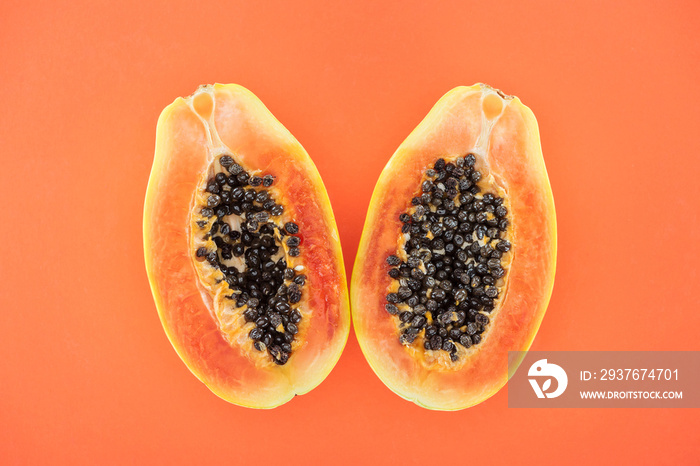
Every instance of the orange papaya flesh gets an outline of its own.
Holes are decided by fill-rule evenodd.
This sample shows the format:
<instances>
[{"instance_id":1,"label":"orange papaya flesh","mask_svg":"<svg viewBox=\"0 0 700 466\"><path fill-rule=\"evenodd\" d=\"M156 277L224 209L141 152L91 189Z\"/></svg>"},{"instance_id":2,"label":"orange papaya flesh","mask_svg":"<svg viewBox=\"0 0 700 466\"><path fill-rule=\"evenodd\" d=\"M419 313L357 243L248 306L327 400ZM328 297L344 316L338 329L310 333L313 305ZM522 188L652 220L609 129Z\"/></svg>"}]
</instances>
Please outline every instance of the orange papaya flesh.
<instances>
[{"instance_id":1,"label":"orange papaya flesh","mask_svg":"<svg viewBox=\"0 0 700 466\"><path fill-rule=\"evenodd\" d=\"M556 220L553 197L541 150L538 126L532 111L517 99L481 83L470 87L457 87L443 96L419 125L399 147L382 172L373 193L358 250L351 283L351 297L354 328L363 353L378 377L395 393L426 408L445 410L463 409L482 402L503 387L519 361L508 361L508 351L525 351L530 347L546 310L552 292L556 262ZM434 197L442 198L435 207ZM476 181L470 186L462 180ZM422 207L426 213L415 215Z\"/></svg>"},{"instance_id":2,"label":"orange papaya flesh","mask_svg":"<svg viewBox=\"0 0 700 466\"><path fill-rule=\"evenodd\" d=\"M155 155L144 207L144 247L147 272L161 322L172 345L190 370L216 394L231 403L256 408L271 408L289 401L294 395L307 393L326 377L337 362L348 337L350 321L348 294L339 237L329 199L318 171L302 146L251 92L239 85L201 86L192 96L177 99L162 112L158 122Z\"/></svg>"}]
</instances>

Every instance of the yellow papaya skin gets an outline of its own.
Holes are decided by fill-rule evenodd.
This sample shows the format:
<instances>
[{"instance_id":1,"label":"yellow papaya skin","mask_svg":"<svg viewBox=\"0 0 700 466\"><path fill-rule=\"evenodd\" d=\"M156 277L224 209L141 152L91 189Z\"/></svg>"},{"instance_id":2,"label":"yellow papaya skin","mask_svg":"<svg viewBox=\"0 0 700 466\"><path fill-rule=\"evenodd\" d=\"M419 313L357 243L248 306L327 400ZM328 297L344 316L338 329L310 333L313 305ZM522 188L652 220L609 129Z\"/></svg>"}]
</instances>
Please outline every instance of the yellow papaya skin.
<instances>
[{"instance_id":1,"label":"yellow papaya skin","mask_svg":"<svg viewBox=\"0 0 700 466\"><path fill-rule=\"evenodd\" d=\"M158 120L155 155L145 200L143 225L146 269L160 320L173 347L191 372L218 396L231 403L252 408L273 408L311 390L324 380L339 359L349 334L350 320L348 293L339 236L328 196L318 171L305 150L253 93L236 84L201 86L192 96L177 99L164 109ZM284 206L286 219L295 221L305 234L302 257L307 277L304 302L304 323L297 336L301 342L285 365L262 364L251 355L251 342L245 339L241 344L226 337L215 311L215 298L201 282L195 269L191 234L193 202L196 190L201 189L211 162L212 133L207 127L215 127L218 139L248 171L262 171L275 177L274 191L276 200Z\"/></svg>"},{"instance_id":2,"label":"yellow papaya skin","mask_svg":"<svg viewBox=\"0 0 700 466\"><path fill-rule=\"evenodd\" d=\"M508 361L508 351L526 351L531 346L547 308L553 288L556 264L557 242L555 206L541 148L538 125L534 115L517 97L508 96L486 85L477 84L469 87L458 87L445 94L395 152L382 172L372 195L353 271L351 286L351 298L354 329L364 356L378 377L396 394L423 407L439 410L459 410L475 405L489 398L504 386L521 360ZM439 158L452 159L470 153L477 154L477 168L505 193L510 209L512 254L501 299L489 316L491 321L481 343L467 350L465 358L456 364L442 364L428 361L420 351L400 344L396 319L385 311L384 306L391 281L385 259L396 251L401 236L399 215L409 207L413 196L417 195L424 172Z\"/></svg>"}]
</instances>

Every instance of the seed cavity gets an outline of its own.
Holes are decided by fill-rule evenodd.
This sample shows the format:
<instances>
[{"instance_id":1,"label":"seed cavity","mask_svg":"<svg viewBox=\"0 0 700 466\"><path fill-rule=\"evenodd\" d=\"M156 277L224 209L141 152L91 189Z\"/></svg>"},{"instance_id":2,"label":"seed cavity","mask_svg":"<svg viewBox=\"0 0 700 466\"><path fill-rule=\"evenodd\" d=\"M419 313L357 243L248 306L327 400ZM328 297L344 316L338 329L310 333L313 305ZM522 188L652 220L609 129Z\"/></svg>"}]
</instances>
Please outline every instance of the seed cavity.
<instances>
[{"instance_id":1,"label":"seed cavity","mask_svg":"<svg viewBox=\"0 0 700 466\"><path fill-rule=\"evenodd\" d=\"M399 219L402 223L403 245L397 252L387 257L388 273L392 280L391 290L386 296L385 310L397 321L400 343L409 347L417 342L427 352L447 352L452 362L458 361L460 356L459 348L469 348L480 343L488 330L490 321L489 315L495 308L502 291L510 249L508 210L504 199L497 194L483 191L479 183L484 176L475 167L477 159L475 154L471 153L449 162L440 157L425 173L418 192L405 212L400 213Z\"/></svg>"},{"instance_id":2,"label":"seed cavity","mask_svg":"<svg viewBox=\"0 0 700 466\"><path fill-rule=\"evenodd\" d=\"M233 307L242 310L244 322L251 327L246 333L254 349L266 352L274 363L284 366L289 360L302 317L297 305L302 301L306 277L297 266L293 268L288 258L301 256L303 247L299 225L293 222L281 222L285 207L277 202L269 189L274 183L274 176L267 174L261 176L247 172L232 154L223 154L217 158L219 168L204 184L203 204L196 208L202 218L196 222L202 236L210 241L211 247L197 247L194 255L199 260L222 272L223 280L228 288L227 296Z\"/></svg>"}]
</instances>

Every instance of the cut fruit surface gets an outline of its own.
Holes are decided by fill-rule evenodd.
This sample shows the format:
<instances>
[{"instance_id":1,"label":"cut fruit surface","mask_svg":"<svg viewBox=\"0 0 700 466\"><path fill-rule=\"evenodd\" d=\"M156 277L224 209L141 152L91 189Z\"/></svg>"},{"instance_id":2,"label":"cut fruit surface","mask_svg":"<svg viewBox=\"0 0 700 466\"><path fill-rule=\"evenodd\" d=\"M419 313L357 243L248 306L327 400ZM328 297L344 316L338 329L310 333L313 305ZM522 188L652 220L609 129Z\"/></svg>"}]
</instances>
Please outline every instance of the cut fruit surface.
<instances>
[{"instance_id":1,"label":"cut fruit surface","mask_svg":"<svg viewBox=\"0 0 700 466\"><path fill-rule=\"evenodd\" d=\"M520 361L508 361L508 352L527 350L535 337L551 296L556 262L556 218L551 188L542 155L537 122L532 112L517 99L483 84L453 89L442 98L392 156L380 176L372 196L353 272L351 294L354 327L363 353L376 374L395 393L422 406L434 409L453 410L473 406L498 392Z\"/></svg>"},{"instance_id":2,"label":"cut fruit surface","mask_svg":"<svg viewBox=\"0 0 700 466\"><path fill-rule=\"evenodd\" d=\"M234 404L270 409L314 388L327 376L339 358L348 337L350 318L347 288L339 237L327 193L317 170L306 151L251 92L239 85L201 86L192 96L177 99L163 111L157 125L156 150L144 206L144 243L146 268L160 318L169 340L189 369L217 395Z\"/></svg>"}]
</instances>

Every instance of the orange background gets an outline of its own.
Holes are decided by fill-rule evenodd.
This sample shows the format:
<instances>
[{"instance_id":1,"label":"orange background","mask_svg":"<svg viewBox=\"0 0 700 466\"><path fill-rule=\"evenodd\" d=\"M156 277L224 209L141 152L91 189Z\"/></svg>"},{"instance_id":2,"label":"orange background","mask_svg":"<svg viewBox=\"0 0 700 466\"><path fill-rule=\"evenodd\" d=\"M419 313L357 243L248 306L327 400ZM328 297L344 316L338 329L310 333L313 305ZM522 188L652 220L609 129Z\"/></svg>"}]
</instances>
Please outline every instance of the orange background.
<instances>
[{"instance_id":1,"label":"orange background","mask_svg":"<svg viewBox=\"0 0 700 466\"><path fill-rule=\"evenodd\" d=\"M333 203L350 274L371 191L386 160L442 94L454 86L482 81L520 97L539 118L543 148L557 205L560 243L557 276L551 305L532 349L542 350L700 350L698 285L700 173L699 2L450 2L407 1L378 4L371 2L238 2L124 1L120 2L5 0L0 7L0 197L2 258L0 272L0 464L193 464L214 463L349 464L636 463L697 464L700 453L700 417L694 409L517 410L507 408L507 388L477 407L454 413L430 412L401 399L386 389L366 364L353 334L335 370L318 389L270 412L227 405L192 376L170 346L158 320L144 269L141 230L142 206L153 153L156 119L164 106L205 82L237 82L251 89L304 145L320 169Z\"/></svg>"}]
</instances>

